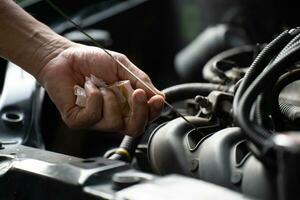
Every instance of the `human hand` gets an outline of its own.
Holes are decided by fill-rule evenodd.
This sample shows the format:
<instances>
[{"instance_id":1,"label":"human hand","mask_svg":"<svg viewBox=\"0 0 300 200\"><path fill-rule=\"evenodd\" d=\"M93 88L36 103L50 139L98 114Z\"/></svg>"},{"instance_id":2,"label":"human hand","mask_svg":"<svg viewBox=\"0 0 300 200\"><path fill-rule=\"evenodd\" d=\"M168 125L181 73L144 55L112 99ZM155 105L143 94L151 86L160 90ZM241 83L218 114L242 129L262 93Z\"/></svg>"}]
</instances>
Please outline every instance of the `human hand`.
<instances>
[{"instance_id":1,"label":"human hand","mask_svg":"<svg viewBox=\"0 0 300 200\"><path fill-rule=\"evenodd\" d=\"M47 91L50 97L57 107L63 119L68 126L72 128L91 128L103 131L114 132L118 131L133 136L141 133L149 120L152 120L159 115L164 103L163 94L156 89L147 75L128 60L124 55L110 51L111 54L131 70L135 74L161 95L155 95L129 74L107 55L104 51L99 48L86 46L72 43L72 45L53 58L43 66L37 76L37 78ZM132 95L132 107L131 112L124 116L121 110L117 99L113 92L108 89L104 89L98 90L93 84L85 83L85 77L92 74L99 78L103 79L106 83L111 84L117 81L128 79L135 90ZM87 94L87 103L86 107L80 107L75 104L76 97L74 96L73 89L74 85L79 85L84 86Z\"/></svg>"}]
</instances>

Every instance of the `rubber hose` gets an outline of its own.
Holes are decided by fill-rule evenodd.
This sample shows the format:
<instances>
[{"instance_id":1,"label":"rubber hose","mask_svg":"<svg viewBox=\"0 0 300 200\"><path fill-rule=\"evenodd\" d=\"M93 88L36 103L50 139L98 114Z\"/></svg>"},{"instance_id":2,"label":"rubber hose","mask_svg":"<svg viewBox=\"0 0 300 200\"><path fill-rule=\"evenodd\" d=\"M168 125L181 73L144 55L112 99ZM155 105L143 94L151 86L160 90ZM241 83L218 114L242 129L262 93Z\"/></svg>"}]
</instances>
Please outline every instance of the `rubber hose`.
<instances>
[{"instance_id":1,"label":"rubber hose","mask_svg":"<svg viewBox=\"0 0 300 200\"><path fill-rule=\"evenodd\" d=\"M257 100L256 113L256 118L259 125L265 124L268 120L266 119L269 117L267 117L274 107L274 103L272 104L268 103L271 102L273 102L273 98L272 99L269 97L273 97L274 95L272 95L272 87L267 88L269 89L265 89ZM276 62L281 58L285 57L288 52L293 48L299 45L300 43L300 34L299 34L291 40L284 48L275 59L273 62ZM278 102L276 102L276 105L279 109L278 105ZM279 96L275 96L276 100L278 97Z\"/></svg>"},{"instance_id":2,"label":"rubber hose","mask_svg":"<svg viewBox=\"0 0 300 200\"><path fill-rule=\"evenodd\" d=\"M183 99L195 97L197 95L208 95L211 91L215 90L227 92L229 91L229 87L224 85L208 83L184 83L186 84L181 84L173 86L167 88L162 91L166 96L166 100L171 103L175 101L181 100Z\"/></svg>"},{"instance_id":3,"label":"rubber hose","mask_svg":"<svg viewBox=\"0 0 300 200\"><path fill-rule=\"evenodd\" d=\"M278 121L279 123L281 119L277 119L276 117L281 115L279 114L282 114L280 109L278 100L280 93L283 89L285 87L289 84L300 79L300 69L295 69L293 70L288 72L280 77L275 86L273 89L272 96L266 96L265 101L267 102L271 102L271 108L272 113L271 114L273 117L273 119Z\"/></svg>"},{"instance_id":4,"label":"rubber hose","mask_svg":"<svg viewBox=\"0 0 300 200\"><path fill-rule=\"evenodd\" d=\"M241 97L248 86L264 68L270 61L279 51L280 54L280 49L284 47L286 43L291 44L291 41L296 39L295 38L299 35L298 34L299 29L294 29L297 30L293 33L292 31L288 31L288 30L282 33L267 45L256 58L245 75L243 81L239 87L235 95L233 103L233 109L235 120L238 121L237 107ZM257 113L256 119L261 123L265 122L265 118L262 114L261 110L259 110L255 113ZM262 131L261 133L263 137L269 137L267 136L269 135ZM264 98L260 98L258 100L260 101ZM255 138L259 141L261 139Z\"/></svg>"},{"instance_id":5,"label":"rubber hose","mask_svg":"<svg viewBox=\"0 0 300 200\"><path fill-rule=\"evenodd\" d=\"M132 155L134 152L141 138L142 137L134 137L128 136L124 136L124 137L120 145L120 149L121 148L127 149L130 155Z\"/></svg>"},{"instance_id":6,"label":"rubber hose","mask_svg":"<svg viewBox=\"0 0 300 200\"><path fill-rule=\"evenodd\" d=\"M237 116L237 111L238 103L241 97L247 88L248 86L257 76L270 61L279 51L281 49L285 46L287 42L291 40L292 36L289 32L290 31L286 31L282 33L267 45L259 54L255 59L249 68L243 79L242 83L241 84L236 92L233 103L233 108L234 116Z\"/></svg>"},{"instance_id":7,"label":"rubber hose","mask_svg":"<svg viewBox=\"0 0 300 200\"><path fill-rule=\"evenodd\" d=\"M264 123L262 122L264 121L263 118L264 118L263 115L263 110L264 110L262 105L263 103L263 96L261 95L260 94L257 98L255 109L255 120L258 125L263 126Z\"/></svg>"},{"instance_id":8,"label":"rubber hose","mask_svg":"<svg viewBox=\"0 0 300 200\"><path fill-rule=\"evenodd\" d=\"M276 59L279 57L284 56L290 48L291 48L296 45L298 45L295 43L299 43L300 38L300 34L299 34L293 38L284 48L278 55Z\"/></svg>"},{"instance_id":9,"label":"rubber hose","mask_svg":"<svg viewBox=\"0 0 300 200\"><path fill-rule=\"evenodd\" d=\"M126 135L125 135L122 140L120 145L115 151L109 158L109 159L118 160L122 160L128 162L130 162L132 159L135 151L142 137L143 136L134 137Z\"/></svg>"},{"instance_id":10,"label":"rubber hose","mask_svg":"<svg viewBox=\"0 0 300 200\"><path fill-rule=\"evenodd\" d=\"M280 92L285 86L294 81L300 79L300 72L299 68L289 72L283 75L279 79L273 88L269 86L270 87L264 89L264 90L257 100L256 113L256 118L259 125L266 124L264 123L268 122L268 117L272 111L275 113L279 111L278 99ZM287 48L286 52L280 56L276 56L278 57L273 61L276 62L281 58L284 58L287 54L289 50L296 46L300 44L300 41L294 41L294 43L289 42L289 48ZM300 39L300 35L299 33L293 40L298 36L299 36ZM275 102L273 101L276 100Z\"/></svg>"},{"instance_id":11,"label":"rubber hose","mask_svg":"<svg viewBox=\"0 0 300 200\"><path fill-rule=\"evenodd\" d=\"M254 144L258 146L258 150L259 148L263 154L267 151L273 146L273 142L271 140L267 140L269 137L271 132L260 127L253 123L249 120L249 116L252 105L258 95L264 87L263 84L267 83L272 85L272 81L277 80L277 77L280 71L282 70L291 63L293 63L299 59L300 53L300 47L296 47L288 53L285 57L281 59L276 63L273 64L265 70L258 76L245 92L241 98L238 108L237 113L237 118L240 125L246 135Z\"/></svg>"},{"instance_id":12,"label":"rubber hose","mask_svg":"<svg viewBox=\"0 0 300 200\"><path fill-rule=\"evenodd\" d=\"M293 105L288 103L282 102L280 102L279 105L281 113L288 119L294 122L298 121L299 122L298 120L300 119L300 107L298 106Z\"/></svg>"}]
</instances>

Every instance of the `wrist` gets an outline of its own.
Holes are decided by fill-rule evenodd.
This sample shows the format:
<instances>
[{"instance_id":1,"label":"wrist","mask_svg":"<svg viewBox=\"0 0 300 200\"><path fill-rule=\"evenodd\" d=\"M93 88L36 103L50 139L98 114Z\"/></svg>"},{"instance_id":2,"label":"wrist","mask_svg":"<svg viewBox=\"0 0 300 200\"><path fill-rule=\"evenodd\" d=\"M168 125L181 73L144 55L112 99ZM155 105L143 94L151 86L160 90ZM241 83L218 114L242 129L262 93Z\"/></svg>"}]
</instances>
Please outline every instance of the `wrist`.
<instances>
[{"instance_id":1,"label":"wrist","mask_svg":"<svg viewBox=\"0 0 300 200\"><path fill-rule=\"evenodd\" d=\"M48 63L60 54L60 53L74 45L73 42L70 41L65 38L62 37L55 33L51 33L37 32L32 36L31 42L32 40L35 44L33 50L30 56L29 54L30 60L28 66L24 67L25 69L26 70L36 78L38 78L40 72L47 64Z\"/></svg>"},{"instance_id":2,"label":"wrist","mask_svg":"<svg viewBox=\"0 0 300 200\"><path fill-rule=\"evenodd\" d=\"M36 77L43 66L50 60L73 43L58 35L45 25L39 22L27 13L20 7L11 0L3 0L0 4L0 25L1 29L0 34L0 56L16 64Z\"/></svg>"}]
</instances>

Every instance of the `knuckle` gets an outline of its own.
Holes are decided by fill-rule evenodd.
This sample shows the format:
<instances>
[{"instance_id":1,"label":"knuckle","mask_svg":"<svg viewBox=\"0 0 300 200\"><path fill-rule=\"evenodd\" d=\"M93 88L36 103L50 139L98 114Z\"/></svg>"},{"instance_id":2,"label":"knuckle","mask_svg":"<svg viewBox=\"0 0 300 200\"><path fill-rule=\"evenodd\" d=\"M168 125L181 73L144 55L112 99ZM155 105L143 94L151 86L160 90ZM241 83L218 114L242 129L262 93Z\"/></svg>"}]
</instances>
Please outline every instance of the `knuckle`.
<instances>
[{"instance_id":1,"label":"knuckle","mask_svg":"<svg viewBox=\"0 0 300 200\"><path fill-rule=\"evenodd\" d=\"M122 63L125 62L125 64L128 60L128 57L127 56L123 54L119 54L118 59L119 57L119 59Z\"/></svg>"},{"instance_id":2,"label":"knuckle","mask_svg":"<svg viewBox=\"0 0 300 200\"><path fill-rule=\"evenodd\" d=\"M126 55L125 55L121 53L114 52L114 57L120 61L120 62L125 63L129 60Z\"/></svg>"},{"instance_id":3,"label":"knuckle","mask_svg":"<svg viewBox=\"0 0 300 200\"><path fill-rule=\"evenodd\" d=\"M61 113L61 116L63 120L68 127L72 129L76 129L80 128L80 124L78 123L77 123L73 110L74 109L70 109L66 107L64 110L65 111Z\"/></svg>"},{"instance_id":4,"label":"knuckle","mask_svg":"<svg viewBox=\"0 0 300 200\"><path fill-rule=\"evenodd\" d=\"M140 77L143 81L147 82L151 82L150 78L147 74L143 73L142 73Z\"/></svg>"}]
</instances>

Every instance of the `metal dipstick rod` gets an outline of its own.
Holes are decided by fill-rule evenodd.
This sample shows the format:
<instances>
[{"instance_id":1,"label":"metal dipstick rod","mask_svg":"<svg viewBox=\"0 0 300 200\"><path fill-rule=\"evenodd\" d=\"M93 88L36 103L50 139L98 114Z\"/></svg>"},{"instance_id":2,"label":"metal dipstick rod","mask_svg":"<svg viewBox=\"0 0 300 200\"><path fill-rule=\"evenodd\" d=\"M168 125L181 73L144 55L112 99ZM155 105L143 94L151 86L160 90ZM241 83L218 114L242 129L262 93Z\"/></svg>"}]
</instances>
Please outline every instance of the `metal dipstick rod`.
<instances>
[{"instance_id":1,"label":"metal dipstick rod","mask_svg":"<svg viewBox=\"0 0 300 200\"><path fill-rule=\"evenodd\" d=\"M110 52L103 47L92 37L87 33L76 23L59 8L50 0L45 0L49 5L61 15L68 21L75 26L76 29L78 30L92 41L93 44L103 50L107 55L111 57L111 59L121 66L124 70L140 82L140 83L154 94L156 95L160 95L158 93L145 82L136 75L127 67L110 53ZM164 104L166 105L180 117L186 121L189 125L196 129L197 127L192 123L178 111L169 103L164 99Z\"/></svg>"}]
</instances>

